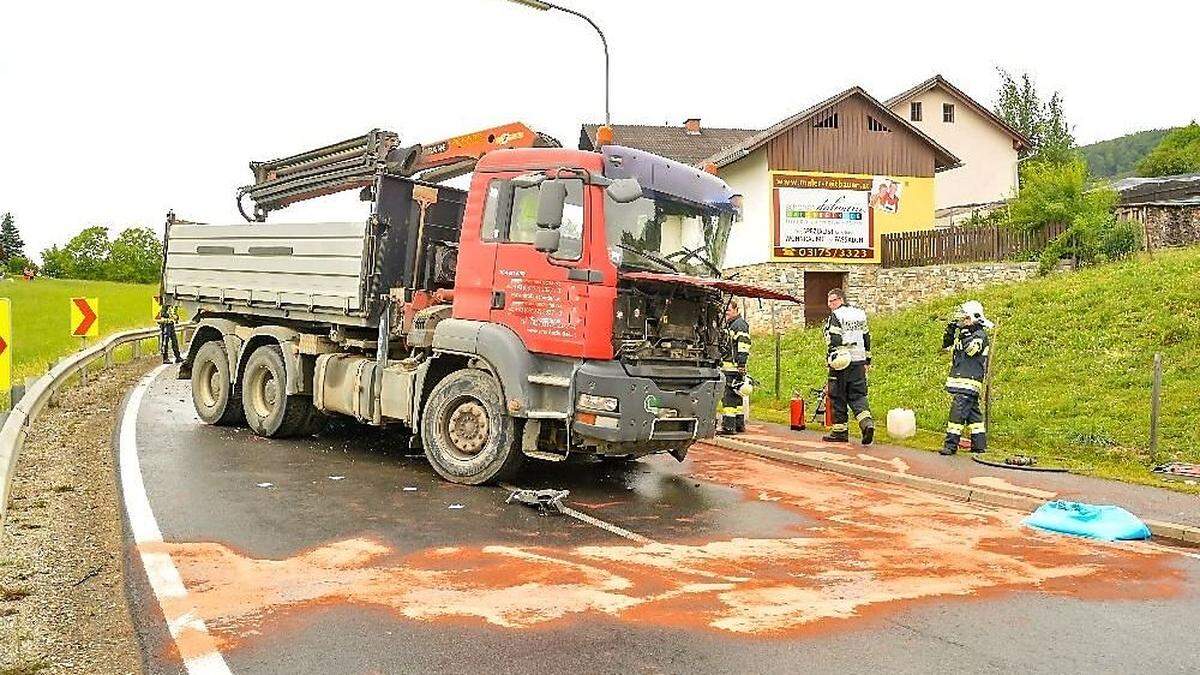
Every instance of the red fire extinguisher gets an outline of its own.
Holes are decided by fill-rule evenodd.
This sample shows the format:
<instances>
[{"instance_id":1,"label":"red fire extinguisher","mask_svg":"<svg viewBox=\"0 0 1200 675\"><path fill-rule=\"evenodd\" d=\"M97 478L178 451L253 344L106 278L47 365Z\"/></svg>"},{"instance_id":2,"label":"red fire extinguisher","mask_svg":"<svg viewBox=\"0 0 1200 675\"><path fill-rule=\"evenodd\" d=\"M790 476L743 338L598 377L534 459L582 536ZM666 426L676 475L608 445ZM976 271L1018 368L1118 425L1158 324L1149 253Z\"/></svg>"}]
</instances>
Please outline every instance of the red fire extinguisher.
<instances>
[{"instance_id":1,"label":"red fire extinguisher","mask_svg":"<svg viewBox=\"0 0 1200 675\"><path fill-rule=\"evenodd\" d=\"M826 386L823 392L824 402L824 426L831 429L834 424L834 412L828 386Z\"/></svg>"},{"instance_id":2,"label":"red fire extinguisher","mask_svg":"<svg viewBox=\"0 0 1200 675\"><path fill-rule=\"evenodd\" d=\"M800 431L806 429L805 418L805 400L798 392L794 392L790 402L790 428L795 431Z\"/></svg>"}]
</instances>

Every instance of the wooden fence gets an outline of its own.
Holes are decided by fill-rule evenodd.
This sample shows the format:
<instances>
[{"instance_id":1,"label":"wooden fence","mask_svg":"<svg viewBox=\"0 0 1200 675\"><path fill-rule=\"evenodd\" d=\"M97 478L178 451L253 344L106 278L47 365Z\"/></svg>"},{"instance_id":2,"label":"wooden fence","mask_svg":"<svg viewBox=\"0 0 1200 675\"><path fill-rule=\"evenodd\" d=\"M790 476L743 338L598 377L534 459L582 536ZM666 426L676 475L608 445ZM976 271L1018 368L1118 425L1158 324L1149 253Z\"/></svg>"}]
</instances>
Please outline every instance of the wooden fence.
<instances>
[{"instance_id":1,"label":"wooden fence","mask_svg":"<svg viewBox=\"0 0 1200 675\"><path fill-rule=\"evenodd\" d=\"M882 234L881 247L882 266L886 268L908 267L939 264L1002 261L1009 260L1019 254L1041 251L1050 240L1064 232L1066 227L1062 225L1051 225L1041 231L1020 232L994 225L987 225L934 230Z\"/></svg>"}]
</instances>

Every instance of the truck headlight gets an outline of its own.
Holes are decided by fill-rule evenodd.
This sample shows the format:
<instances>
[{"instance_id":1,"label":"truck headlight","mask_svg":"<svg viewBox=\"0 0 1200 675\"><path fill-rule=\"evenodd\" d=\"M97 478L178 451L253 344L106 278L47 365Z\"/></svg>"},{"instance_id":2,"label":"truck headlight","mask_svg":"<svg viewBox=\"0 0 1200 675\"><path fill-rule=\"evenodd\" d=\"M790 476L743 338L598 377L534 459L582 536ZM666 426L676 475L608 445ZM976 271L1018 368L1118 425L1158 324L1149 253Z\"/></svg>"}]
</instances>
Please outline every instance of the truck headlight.
<instances>
[{"instance_id":1,"label":"truck headlight","mask_svg":"<svg viewBox=\"0 0 1200 675\"><path fill-rule=\"evenodd\" d=\"M600 396L584 393L579 395L576 407L605 412L616 412L618 409L618 398Z\"/></svg>"}]
</instances>

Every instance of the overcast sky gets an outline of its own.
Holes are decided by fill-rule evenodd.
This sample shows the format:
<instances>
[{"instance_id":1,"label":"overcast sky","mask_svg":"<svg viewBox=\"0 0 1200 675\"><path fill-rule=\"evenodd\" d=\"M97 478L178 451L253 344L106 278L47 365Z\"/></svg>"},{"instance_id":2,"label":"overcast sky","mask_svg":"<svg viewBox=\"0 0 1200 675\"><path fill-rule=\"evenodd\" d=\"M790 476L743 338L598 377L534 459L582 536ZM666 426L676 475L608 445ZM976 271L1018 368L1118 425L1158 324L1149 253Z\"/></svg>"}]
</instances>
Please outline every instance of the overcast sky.
<instances>
[{"instance_id":1,"label":"overcast sky","mask_svg":"<svg viewBox=\"0 0 1200 675\"><path fill-rule=\"evenodd\" d=\"M581 122L602 119L603 73L599 42L587 24L567 14L539 12L501 0L363 1L54 2L0 2L0 211L14 211L31 253L64 241L86 225L159 227L168 208L191 220L235 222L234 189L250 181L246 161L286 155L381 127L398 131L406 142L428 141L517 119L575 146ZM994 66L1033 73L1042 91L1061 90L1078 139L1085 143L1143 129L1182 124L1200 115L1200 90L1195 88L1196 15L1191 3L1143 2L1110 12L1103 5L1047 2L921 2L889 3L633 0L562 0L592 16L608 35L612 56L612 113L615 122L676 124L698 115L705 125L763 127L856 83L880 99L889 97L938 72L990 106L997 81ZM361 217L364 207L344 196L289 209L274 220Z\"/></svg>"}]
</instances>

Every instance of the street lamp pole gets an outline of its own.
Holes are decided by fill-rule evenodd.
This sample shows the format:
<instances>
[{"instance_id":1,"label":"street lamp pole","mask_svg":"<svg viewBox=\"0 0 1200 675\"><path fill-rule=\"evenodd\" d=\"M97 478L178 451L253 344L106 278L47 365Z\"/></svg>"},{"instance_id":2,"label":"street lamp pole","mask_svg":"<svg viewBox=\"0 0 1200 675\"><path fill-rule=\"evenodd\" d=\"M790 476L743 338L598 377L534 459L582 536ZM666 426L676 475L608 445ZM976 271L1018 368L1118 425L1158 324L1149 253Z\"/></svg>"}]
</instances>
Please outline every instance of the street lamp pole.
<instances>
[{"instance_id":1,"label":"street lamp pole","mask_svg":"<svg viewBox=\"0 0 1200 675\"><path fill-rule=\"evenodd\" d=\"M603 32L593 20L582 13L575 10L548 2L544 2L540 0L508 0L511 2L541 11L557 10L580 18L587 22L596 32L599 36L603 47L605 66L605 125L610 124L609 91L610 78L609 73L609 52L606 37Z\"/></svg>"}]
</instances>

